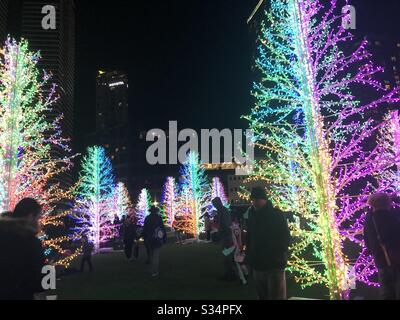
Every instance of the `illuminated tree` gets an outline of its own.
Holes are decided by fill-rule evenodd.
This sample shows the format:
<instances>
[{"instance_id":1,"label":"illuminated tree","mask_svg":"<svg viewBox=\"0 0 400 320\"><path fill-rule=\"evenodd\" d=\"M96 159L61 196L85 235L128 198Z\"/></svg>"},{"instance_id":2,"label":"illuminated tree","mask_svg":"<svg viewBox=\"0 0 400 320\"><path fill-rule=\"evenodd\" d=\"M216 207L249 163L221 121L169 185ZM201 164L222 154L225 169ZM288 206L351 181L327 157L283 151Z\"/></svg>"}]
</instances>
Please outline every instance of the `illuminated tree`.
<instances>
[{"instance_id":1,"label":"illuminated tree","mask_svg":"<svg viewBox=\"0 0 400 320\"><path fill-rule=\"evenodd\" d=\"M182 182L181 187L181 193L180 197L183 197L183 210L187 212L185 216L186 224L185 222L186 233L193 235L198 242L200 233L203 231L204 224L201 218L210 203L210 192L209 183L205 174L205 170L203 169L197 153L191 151L188 155L186 160L181 169Z\"/></svg>"},{"instance_id":2,"label":"illuminated tree","mask_svg":"<svg viewBox=\"0 0 400 320\"><path fill-rule=\"evenodd\" d=\"M174 218L177 211L177 198L178 200L177 189L175 180L176 179L172 177L168 177L166 182L164 186L164 190L163 194L162 203L163 218L164 222L166 225L171 227L174 221Z\"/></svg>"},{"instance_id":3,"label":"illuminated tree","mask_svg":"<svg viewBox=\"0 0 400 320\"><path fill-rule=\"evenodd\" d=\"M110 159L106 156L104 147L95 146L87 148L87 155L83 158L81 166L80 178L76 190L76 206L72 216L77 224L74 229L77 238L84 234L88 236L89 240L94 244L96 254L103 243L113 238L115 231L113 224L113 197L114 177L112 173L112 167Z\"/></svg>"},{"instance_id":4,"label":"illuminated tree","mask_svg":"<svg viewBox=\"0 0 400 320\"><path fill-rule=\"evenodd\" d=\"M149 215L149 211L151 206L151 197L147 189L142 189L141 193L140 193L138 201L136 207L136 216L138 223L139 227L144 225L145 218Z\"/></svg>"},{"instance_id":5,"label":"illuminated tree","mask_svg":"<svg viewBox=\"0 0 400 320\"><path fill-rule=\"evenodd\" d=\"M380 183L383 188L389 192L398 193L400 192L400 117L399 110L393 110L386 116L384 124L385 124L381 131L381 133L378 142L382 147L384 151L383 154L383 158L387 161L390 167L386 170L380 173Z\"/></svg>"},{"instance_id":6,"label":"illuminated tree","mask_svg":"<svg viewBox=\"0 0 400 320\"><path fill-rule=\"evenodd\" d=\"M190 191L188 187L184 186L180 191L178 195L177 204L176 206L177 212L175 216L175 230L194 236L193 230L196 230L197 223L196 219L193 219L193 215L192 213L194 210L192 197Z\"/></svg>"},{"instance_id":7,"label":"illuminated tree","mask_svg":"<svg viewBox=\"0 0 400 320\"><path fill-rule=\"evenodd\" d=\"M226 206L229 204L225 192L224 187L222 183L218 177L214 177L212 181L211 200L217 197L219 197L222 201L223 205Z\"/></svg>"},{"instance_id":8,"label":"illuminated tree","mask_svg":"<svg viewBox=\"0 0 400 320\"><path fill-rule=\"evenodd\" d=\"M29 51L28 43L25 39L18 43L8 38L0 53L0 211L12 211L17 203L26 196L36 199L43 207L43 215L40 222L43 228L63 226L63 219L69 212L56 211L56 207L72 197L71 190L63 190L54 179L72 168L71 156L60 157L51 151L58 150L58 154L71 154L67 139L63 138L60 126L62 115L54 118L55 111L53 107L58 99L56 84L50 85L51 75L45 72L41 73L37 65L40 60L40 53L33 53ZM40 236L46 249L46 253L53 252L60 257L54 264L67 266L76 254L69 255L64 246L69 239L67 236L54 238L43 232Z\"/></svg>"},{"instance_id":9,"label":"illuminated tree","mask_svg":"<svg viewBox=\"0 0 400 320\"><path fill-rule=\"evenodd\" d=\"M114 187L113 198L113 214L118 216L120 220L123 216L127 216L131 213L132 209L132 205L128 191L124 183L120 182Z\"/></svg>"},{"instance_id":10,"label":"illuminated tree","mask_svg":"<svg viewBox=\"0 0 400 320\"><path fill-rule=\"evenodd\" d=\"M264 160L255 162L255 172L249 180L261 180L268 185L267 191L275 206L294 214L301 220L301 224L291 224L292 236L297 240L291 249L290 271L294 272L296 280L304 286L323 284L328 288L332 299L345 298L350 284L350 262L343 249L345 240L358 244L362 253L356 263L356 279L365 283L371 274L360 239L362 228L361 210L365 207L365 200L374 174L383 169L384 163L379 161L381 148L371 142L379 126L367 117L367 112L383 104L398 101L398 90L388 91L372 77L383 69L374 66L366 49L367 41L363 40L354 52L346 53L339 48L353 37L341 25L342 16L335 16L336 0L324 5L318 0L272 0L270 10L265 14L266 22L262 26L258 59L256 64L261 73L261 80L255 84L253 93L257 104L246 118L255 134L255 145L264 151ZM352 93L361 88L378 96L365 103L357 100Z\"/></svg>"}]
</instances>

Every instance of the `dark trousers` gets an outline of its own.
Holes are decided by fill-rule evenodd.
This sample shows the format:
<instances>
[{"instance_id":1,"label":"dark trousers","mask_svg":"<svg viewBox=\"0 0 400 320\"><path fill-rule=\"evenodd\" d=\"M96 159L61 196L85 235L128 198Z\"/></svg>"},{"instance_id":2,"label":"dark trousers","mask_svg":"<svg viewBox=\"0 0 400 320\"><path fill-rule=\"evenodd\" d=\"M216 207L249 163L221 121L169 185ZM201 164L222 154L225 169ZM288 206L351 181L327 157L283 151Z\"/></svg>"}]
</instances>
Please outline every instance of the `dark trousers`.
<instances>
[{"instance_id":1,"label":"dark trousers","mask_svg":"<svg viewBox=\"0 0 400 320\"><path fill-rule=\"evenodd\" d=\"M147 253L146 263L149 264L150 264L151 260L151 249L150 245L146 242L145 241L146 255Z\"/></svg>"},{"instance_id":2,"label":"dark trousers","mask_svg":"<svg viewBox=\"0 0 400 320\"><path fill-rule=\"evenodd\" d=\"M207 230L206 233L206 239L207 241L211 241L211 230Z\"/></svg>"},{"instance_id":3,"label":"dark trousers","mask_svg":"<svg viewBox=\"0 0 400 320\"><path fill-rule=\"evenodd\" d=\"M132 255L132 251L134 243L134 239L124 240L124 251L127 259L131 259Z\"/></svg>"},{"instance_id":4,"label":"dark trousers","mask_svg":"<svg viewBox=\"0 0 400 320\"><path fill-rule=\"evenodd\" d=\"M90 272L92 272L93 271L92 258L91 256L83 256L82 260L81 261L81 266L80 271L83 272L84 270L85 265L87 262Z\"/></svg>"},{"instance_id":5,"label":"dark trousers","mask_svg":"<svg viewBox=\"0 0 400 320\"><path fill-rule=\"evenodd\" d=\"M381 289L381 295L383 300L400 300L400 267L388 267L384 268L380 268L378 273L379 275L379 281L381 286L380 291Z\"/></svg>"},{"instance_id":6,"label":"dark trousers","mask_svg":"<svg viewBox=\"0 0 400 320\"><path fill-rule=\"evenodd\" d=\"M159 262L160 252L160 248L157 248L149 247L149 254L150 270L152 274L157 274L159 271Z\"/></svg>"},{"instance_id":7,"label":"dark trousers","mask_svg":"<svg viewBox=\"0 0 400 320\"><path fill-rule=\"evenodd\" d=\"M230 278L235 276L235 269L234 254L235 250L228 255L223 254L224 258L223 262L224 272L224 277ZM221 243L222 251L232 246L231 238L227 237L226 237L222 239Z\"/></svg>"},{"instance_id":8,"label":"dark trousers","mask_svg":"<svg viewBox=\"0 0 400 320\"><path fill-rule=\"evenodd\" d=\"M178 243L182 242L182 232L180 231L175 230L175 236L177 240L177 242L180 242Z\"/></svg>"},{"instance_id":9,"label":"dark trousers","mask_svg":"<svg viewBox=\"0 0 400 320\"><path fill-rule=\"evenodd\" d=\"M253 270L253 275L258 296L258 300L286 300L286 282L285 271L281 270L257 271Z\"/></svg>"},{"instance_id":10,"label":"dark trousers","mask_svg":"<svg viewBox=\"0 0 400 320\"><path fill-rule=\"evenodd\" d=\"M224 268L224 276L227 277L234 277L235 275L235 267L234 256L234 252L226 256L224 254L224 264L223 262Z\"/></svg>"}]
</instances>

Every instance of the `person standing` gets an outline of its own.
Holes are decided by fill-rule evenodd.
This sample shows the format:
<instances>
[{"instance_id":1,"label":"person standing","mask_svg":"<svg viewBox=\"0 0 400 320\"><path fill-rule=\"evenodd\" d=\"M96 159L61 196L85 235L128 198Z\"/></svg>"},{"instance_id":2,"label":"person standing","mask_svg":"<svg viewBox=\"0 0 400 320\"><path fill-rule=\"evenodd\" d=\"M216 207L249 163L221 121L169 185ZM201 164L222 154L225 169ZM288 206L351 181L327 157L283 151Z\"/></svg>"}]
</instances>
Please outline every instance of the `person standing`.
<instances>
[{"instance_id":1,"label":"person standing","mask_svg":"<svg viewBox=\"0 0 400 320\"><path fill-rule=\"evenodd\" d=\"M234 246L232 236L232 231L231 227L232 223L231 218L229 211L223 204L220 198L217 197L211 201L213 205L217 211L218 229L218 237L221 244L224 256L224 273L220 280L225 281L232 281L236 279L235 274L234 251Z\"/></svg>"},{"instance_id":2,"label":"person standing","mask_svg":"<svg viewBox=\"0 0 400 320\"><path fill-rule=\"evenodd\" d=\"M211 220L210 213L208 212L206 212L204 216L204 226L206 233L206 239L209 243L211 240Z\"/></svg>"},{"instance_id":3,"label":"person standing","mask_svg":"<svg viewBox=\"0 0 400 320\"><path fill-rule=\"evenodd\" d=\"M384 300L400 300L400 218L398 210L393 209L393 205L392 200L389 195L382 193L370 195L368 202L373 211L368 212L364 224L364 240L367 248L374 258L375 264L378 269L378 273L381 291L381 295Z\"/></svg>"},{"instance_id":4,"label":"person standing","mask_svg":"<svg viewBox=\"0 0 400 320\"><path fill-rule=\"evenodd\" d=\"M256 288L259 300L286 300L286 282L285 271L287 264L288 249L290 241L290 233L287 222L282 212L274 207L267 199L265 189L261 187L256 187L251 192L252 207L249 211L247 230L245 263L250 266L253 272Z\"/></svg>"},{"instance_id":5,"label":"person standing","mask_svg":"<svg viewBox=\"0 0 400 320\"><path fill-rule=\"evenodd\" d=\"M146 247L148 250L148 254L151 273L152 277L157 277L159 274L159 260L160 250L162 245L166 243L167 237L165 227L160 212L158 208L153 206L150 210L150 214L146 218L144 222L143 233L142 233Z\"/></svg>"},{"instance_id":6,"label":"person standing","mask_svg":"<svg viewBox=\"0 0 400 320\"><path fill-rule=\"evenodd\" d=\"M39 220L42 213L42 208L36 200L29 198L25 198L18 203L13 212L0 219L0 246L1 250L0 259L0 300L34 300L34 294L43 291L41 284L42 278L42 269L45 264L44 252L41 242L37 237L39 230Z\"/></svg>"},{"instance_id":7,"label":"person standing","mask_svg":"<svg viewBox=\"0 0 400 320\"><path fill-rule=\"evenodd\" d=\"M85 265L87 262L89 269L90 270L88 271L93 272L92 258L92 254L94 247L93 243L91 243L86 235L83 235L82 238L82 248L83 254L81 262L80 272L82 273L84 270Z\"/></svg>"},{"instance_id":8,"label":"person standing","mask_svg":"<svg viewBox=\"0 0 400 320\"><path fill-rule=\"evenodd\" d=\"M125 255L128 260L132 261L132 252L135 241L137 236L136 231L136 226L131 217L127 217L125 220L123 228L123 235L124 249Z\"/></svg>"}]
</instances>

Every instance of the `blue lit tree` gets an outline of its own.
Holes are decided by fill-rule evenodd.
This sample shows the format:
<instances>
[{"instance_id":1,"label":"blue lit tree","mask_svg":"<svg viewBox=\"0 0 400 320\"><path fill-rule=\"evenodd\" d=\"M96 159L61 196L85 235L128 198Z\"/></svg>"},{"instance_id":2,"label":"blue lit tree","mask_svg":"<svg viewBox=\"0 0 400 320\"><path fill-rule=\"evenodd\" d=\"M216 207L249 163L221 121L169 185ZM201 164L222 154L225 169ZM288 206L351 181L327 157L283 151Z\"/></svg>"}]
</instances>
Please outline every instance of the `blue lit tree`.
<instances>
[{"instance_id":1,"label":"blue lit tree","mask_svg":"<svg viewBox=\"0 0 400 320\"><path fill-rule=\"evenodd\" d=\"M139 226L143 226L145 218L149 215L149 211L151 206L151 197L147 189L142 189L141 193L140 193L138 201L136 207L136 214L137 222Z\"/></svg>"},{"instance_id":2,"label":"blue lit tree","mask_svg":"<svg viewBox=\"0 0 400 320\"><path fill-rule=\"evenodd\" d=\"M180 197L185 199L184 203L187 204L183 206L186 213L184 216L184 228L186 233L194 235L197 241L199 240L199 236L205 227L202 219L200 219L207 209L210 202L210 196L211 194L209 184L203 167L196 152L190 152L188 155L186 160L181 169L182 182L180 187L181 193Z\"/></svg>"}]
</instances>

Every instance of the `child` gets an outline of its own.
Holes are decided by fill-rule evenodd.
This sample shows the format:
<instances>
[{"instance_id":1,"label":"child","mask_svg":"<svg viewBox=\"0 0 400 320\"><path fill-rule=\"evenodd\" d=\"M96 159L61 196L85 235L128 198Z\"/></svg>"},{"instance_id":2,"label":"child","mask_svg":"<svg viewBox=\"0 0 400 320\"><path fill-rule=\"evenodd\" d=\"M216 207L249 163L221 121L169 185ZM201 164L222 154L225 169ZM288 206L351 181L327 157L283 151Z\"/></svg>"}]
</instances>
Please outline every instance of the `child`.
<instances>
[{"instance_id":1,"label":"child","mask_svg":"<svg viewBox=\"0 0 400 320\"><path fill-rule=\"evenodd\" d=\"M82 272L84 271L85 261L88 264L90 272L93 272L93 268L91 258L92 258L92 254L94 247L92 243L90 242L89 241L87 236L85 234L82 238L82 246L83 254L81 264L80 272Z\"/></svg>"},{"instance_id":2,"label":"child","mask_svg":"<svg viewBox=\"0 0 400 320\"><path fill-rule=\"evenodd\" d=\"M244 251L244 247L242 241L242 231L238 223L233 221L232 226L232 233L233 243L235 248L234 259L238 272L240 278L244 286L245 285L247 284L246 276L249 274L247 268L244 264L244 260L245 256Z\"/></svg>"}]
</instances>

